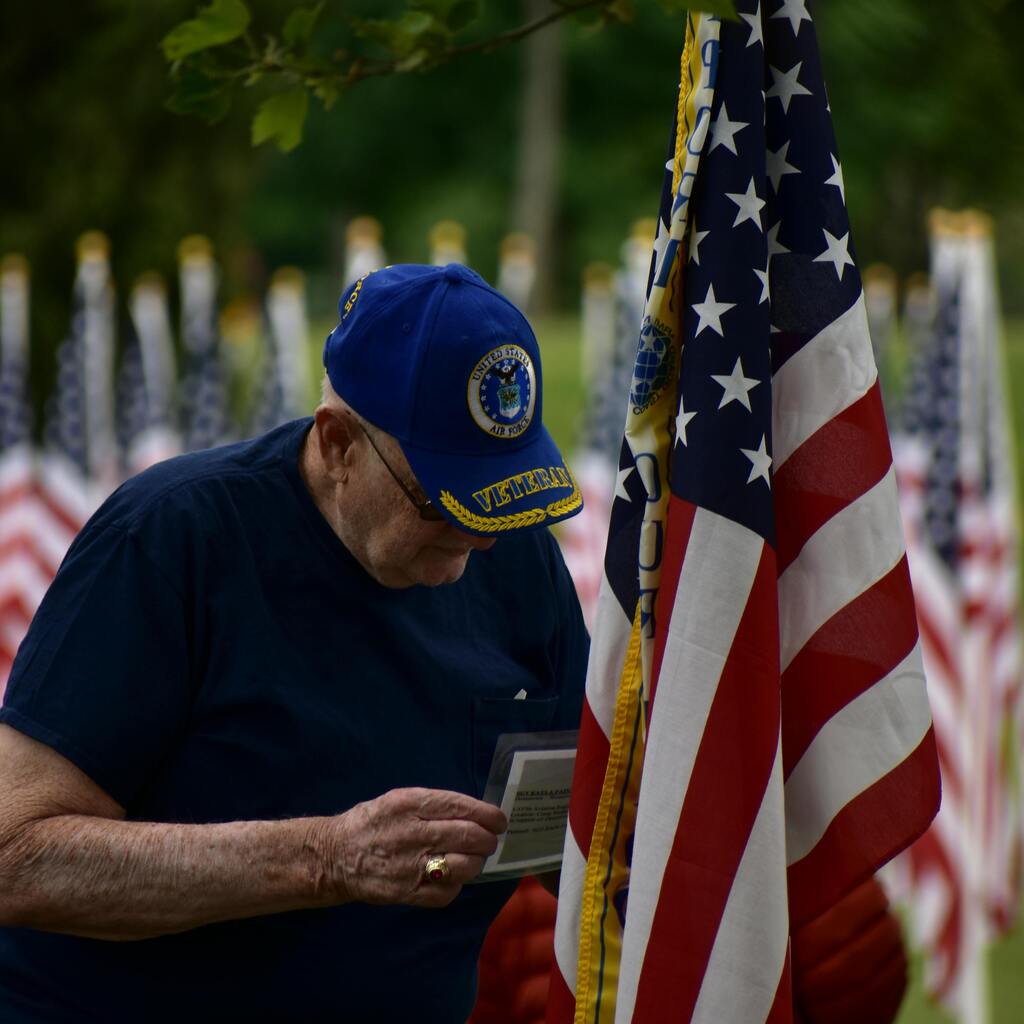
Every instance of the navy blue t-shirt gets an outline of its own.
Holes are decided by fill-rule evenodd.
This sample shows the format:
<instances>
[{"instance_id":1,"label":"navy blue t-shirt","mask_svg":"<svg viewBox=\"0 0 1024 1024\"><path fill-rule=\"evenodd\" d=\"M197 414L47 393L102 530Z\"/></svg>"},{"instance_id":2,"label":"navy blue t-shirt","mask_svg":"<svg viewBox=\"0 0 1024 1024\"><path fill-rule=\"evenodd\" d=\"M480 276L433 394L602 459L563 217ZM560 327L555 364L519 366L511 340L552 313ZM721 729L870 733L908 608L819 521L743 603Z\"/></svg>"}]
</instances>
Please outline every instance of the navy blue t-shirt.
<instances>
[{"instance_id":1,"label":"navy blue t-shirt","mask_svg":"<svg viewBox=\"0 0 1024 1024\"><path fill-rule=\"evenodd\" d=\"M544 530L502 538L489 551L472 553L461 581L437 588L383 589L349 554L316 508L298 473L299 449L312 421L304 419L244 443L170 460L129 481L105 503L75 541L33 622L14 664L0 720L51 746L82 769L138 820L202 823L336 814L397 787L421 786L482 795L496 739L500 733L577 727L581 706L588 640L572 585L552 537ZM512 882L468 885L450 907L438 910L353 904L218 924L155 939L114 943L19 929L0 929L0 1021L195 1020L465 1021L474 1000L477 955L487 927L513 889Z\"/></svg>"}]
</instances>

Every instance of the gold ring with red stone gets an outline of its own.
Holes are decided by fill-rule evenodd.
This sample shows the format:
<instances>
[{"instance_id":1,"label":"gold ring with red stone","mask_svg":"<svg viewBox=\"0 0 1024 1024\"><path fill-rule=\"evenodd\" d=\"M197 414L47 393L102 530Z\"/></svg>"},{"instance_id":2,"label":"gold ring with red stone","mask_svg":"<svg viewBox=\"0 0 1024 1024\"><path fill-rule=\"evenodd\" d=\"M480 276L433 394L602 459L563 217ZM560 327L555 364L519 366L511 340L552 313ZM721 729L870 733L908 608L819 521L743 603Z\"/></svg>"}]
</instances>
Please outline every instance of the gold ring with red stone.
<instances>
[{"instance_id":1,"label":"gold ring with red stone","mask_svg":"<svg viewBox=\"0 0 1024 1024\"><path fill-rule=\"evenodd\" d=\"M427 880L435 882L446 881L451 875L450 868L444 855L437 855L429 858L425 865L425 873Z\"/></svg>"}]
</instances>

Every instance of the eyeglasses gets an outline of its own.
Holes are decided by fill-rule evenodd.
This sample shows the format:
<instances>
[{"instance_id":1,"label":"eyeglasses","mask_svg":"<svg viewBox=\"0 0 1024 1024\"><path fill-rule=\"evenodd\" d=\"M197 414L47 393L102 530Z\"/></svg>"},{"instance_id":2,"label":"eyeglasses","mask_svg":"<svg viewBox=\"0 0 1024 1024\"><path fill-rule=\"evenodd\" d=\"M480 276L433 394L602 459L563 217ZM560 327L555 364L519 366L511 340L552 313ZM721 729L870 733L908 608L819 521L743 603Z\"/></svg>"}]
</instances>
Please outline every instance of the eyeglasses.
<instances>
[{"instance_id":1,"label":"eyeglasses","mask_svg":"<svg viewBox=\"0 0 1024 1024\"><path fill-rule=\"evenodd\" d=\"M420 519L433 522L444 521L444 516L431 500L419 501L409 488L402 480L382 454L369 432L363 424L359 422L359 425L373 449L407 498L418 511Z\"/></svg>"}]
</instances>

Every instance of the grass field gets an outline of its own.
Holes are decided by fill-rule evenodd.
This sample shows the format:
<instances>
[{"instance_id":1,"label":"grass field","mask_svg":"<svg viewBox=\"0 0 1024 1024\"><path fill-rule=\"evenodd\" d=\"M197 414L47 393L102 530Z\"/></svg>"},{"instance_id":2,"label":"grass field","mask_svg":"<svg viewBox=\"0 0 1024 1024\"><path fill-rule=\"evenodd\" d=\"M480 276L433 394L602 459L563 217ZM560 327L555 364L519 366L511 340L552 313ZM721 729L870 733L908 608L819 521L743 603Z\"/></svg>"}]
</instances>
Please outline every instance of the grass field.
<instances>
[{"instance_id":1,"label":"grass field","mask_svg":"<svg viewBox=\"0 0 1024 1024\"><path fill-rule=\"evenodd\" d=\"M559 445L569 452L574 449L584 397L580 371L579 324L577 318L565 317L545 320L537 324L541 346L545 381L544 400L544 419ZM1024 1019L1024 934L1019 926L1016 931L993 946L989 959L993 1024L1020 1024ZM1024 398L1024 320L1007 324L1006 331L1008 362L1018 455L1018 478L1024 468L1020 461L1024 448L1024 410L1020 407ZM952 1024L952 1018L930 1004L923 992L921 959L915 956L911 966L911 985L897 1024Z\"/></svg>"}]
</instances>

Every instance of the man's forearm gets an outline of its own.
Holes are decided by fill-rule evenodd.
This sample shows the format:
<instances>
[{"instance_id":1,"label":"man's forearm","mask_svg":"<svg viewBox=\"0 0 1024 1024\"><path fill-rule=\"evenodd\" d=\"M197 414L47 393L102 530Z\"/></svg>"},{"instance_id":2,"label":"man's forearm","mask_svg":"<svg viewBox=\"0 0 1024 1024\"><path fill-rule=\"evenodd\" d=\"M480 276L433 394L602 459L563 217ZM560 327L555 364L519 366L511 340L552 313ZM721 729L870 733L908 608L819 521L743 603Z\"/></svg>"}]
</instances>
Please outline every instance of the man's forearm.
<instances>
[{"instance_id":1,"label":"man's forearm","mask_svg":"<svg viewBox=\"0 0 1024 1024\"><path fill-rule=\"evenodd\" d=\"M97 938L128 940L182 931L213 922L344 902L346 897L329 877L319 838L332 820L319 818L194 825L131 822L65 814L26 825L0 852L0 911L4 923Z\"/></svg>"}]
</instances>

